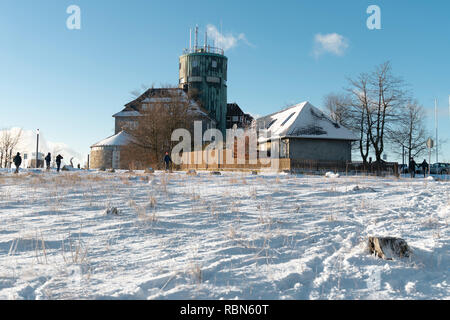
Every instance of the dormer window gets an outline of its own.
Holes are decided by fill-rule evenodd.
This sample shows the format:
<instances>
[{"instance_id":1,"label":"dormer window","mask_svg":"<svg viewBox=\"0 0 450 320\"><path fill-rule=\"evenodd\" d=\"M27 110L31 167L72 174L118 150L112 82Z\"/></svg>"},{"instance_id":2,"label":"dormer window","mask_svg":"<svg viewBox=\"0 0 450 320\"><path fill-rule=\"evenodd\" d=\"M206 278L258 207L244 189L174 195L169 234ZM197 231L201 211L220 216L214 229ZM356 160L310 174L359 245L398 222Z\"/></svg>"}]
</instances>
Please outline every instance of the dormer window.
<instances>
[{"instance_id":1,"label":"dormer window","mask_svg":"<svg viewBox=\"0 0 450 320\"><path fill-rule=\"evenodd\" d=\"M290 114L288 118L285 120L284 121L281 125L282 126L283 126L295 115L295 111L294 113Z\"/></svg>"}]
</instances>

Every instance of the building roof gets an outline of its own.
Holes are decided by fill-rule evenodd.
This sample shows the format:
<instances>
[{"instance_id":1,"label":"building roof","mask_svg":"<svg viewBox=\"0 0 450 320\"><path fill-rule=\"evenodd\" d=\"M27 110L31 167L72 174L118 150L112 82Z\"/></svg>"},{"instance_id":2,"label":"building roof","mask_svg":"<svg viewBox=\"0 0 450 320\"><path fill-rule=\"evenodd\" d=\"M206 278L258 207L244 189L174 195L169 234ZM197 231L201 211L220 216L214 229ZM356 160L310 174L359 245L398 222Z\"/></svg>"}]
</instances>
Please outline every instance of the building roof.
<instances>
[{"instance_id":1,"label":"building roof","mask_svg":"<svg viewBox=\"0 0 450 320\"><path fill-rule=\"evenodd\" d=\"M320 139L345 140L353 141L358 139L353 132L334 121L320 110L306 101L293 106L273 114L257 119L257 127L259 130L264 129L268 130L267 137L260 137L259 142L263 142L268 140L282 138L297 138Z\"/></svg>"},{"instance_id":2,"label":"building roof","mask_svg":"<svg viewBox=\"0 0 450 320\"><path fill-rule=\"evenodd\" d=\"M137 117L142 115L137 111L131 110L133 111L127 110L123 110L113 115L114 119L116 117Z\"/></svg>"},{"instance_id":3,"label":"building roof","mask_svg":"<svg viewBox=\"0 0 450 320\"><path fill-rule=\"evenodd\" d=\"M227 106L227 116L246 116L250 121L253 120L253 117L249 114L244 113L238 104L234 102L235 103L228 103Z\"/></svg>"},{"instance_id":4,"label":"building roof","mask_svg":"<svg viewBox=\"0 0 450 320\"><path fill-rule=\"evenodd\" d=\"M147 90L137 98L134 100L126 104L125 107L134 109L135 111L139 111L139 108L140 104L149 98L154 97L163 97L169 95L170 92L182 91L182 92L186 93L183 89L177 88L151 88Z\"/></svg>"},{"instance_id":5,"label":"building roof","mask_svg":"<svg viewBox=\"0 0 450 320\"><path fill-rule=\"evenodd\" d=\"M135 139L129 134L124 131L122 131L117 134L109 137L91 146L91 148L95 147L116 146L123 146L127 145Z\"/></svg>"},{"instance_id":6,"label":"building roof","mask_svg":"<svg viewBox=\"0 0 450 320\"><path fill-rule=\"evenodd\" d=\"M177 92L181 93L182 97L188 99L187 91L179 88L151 88L142 94L136 99L126 104L123 110L111 116L115 118L126 117L136 117L141 116L141 107L142 103L158 103L170 102L173 92ZM205 117L212 121L216 122L209 114L207 110L200 106L195 100L191 99L189 107L189 111L198 116Z\"/></svg>"}]
</instances>

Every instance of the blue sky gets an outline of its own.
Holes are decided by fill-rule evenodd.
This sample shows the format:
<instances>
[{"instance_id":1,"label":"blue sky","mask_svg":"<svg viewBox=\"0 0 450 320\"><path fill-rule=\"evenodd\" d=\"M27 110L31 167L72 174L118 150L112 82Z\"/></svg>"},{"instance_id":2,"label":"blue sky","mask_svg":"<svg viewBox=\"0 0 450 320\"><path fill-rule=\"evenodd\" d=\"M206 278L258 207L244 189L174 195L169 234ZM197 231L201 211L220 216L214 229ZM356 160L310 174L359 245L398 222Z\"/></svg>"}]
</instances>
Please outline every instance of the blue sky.
<instances>
[{"instance_id":1,"label":"blue sky","mask_svg":"<svg viewBox=\"0 0 450 320\"><path fill-rule=\"evenodd\" d=\"M17 126L27 130L39 128L49 141L63 142L79 152L88 154L90 145L112 134L114 126L112 115L122 109L124 104L133 99L130 92L144 85L178 84L178 57L189 42L189 28L198 24L202 32L209 23L237 42L225 52L229 59L228 90L228 102L237 102L246 112L263 115L274 112L286 105L307 100L321 108L324 96L331 92L340 92L346 85L346 78L367 71L388 60L392 63L394 73L408 82L414 95L429 111L427 122L431 131L434 127L434 99L438 98L439 108L440 137L450 140L449 96L450 92L450 1L383 1L379 0L317 1L162 1L134 0L126 1L54 0L36 1L2 0L0 6L0 128ZM336 34L343 37L344 46L315 54L315 38L317 34L325 35ZM369 5L378 5L381 9L382 30L369 30L365 24L369 15L365 12ZM70 30L66 27L67 7L73 4L81 8L81 30ZM439 159L450 161L450 142ZM388 153L388 159L392 161L394 156Z\"/></svg>"}]
</instances>

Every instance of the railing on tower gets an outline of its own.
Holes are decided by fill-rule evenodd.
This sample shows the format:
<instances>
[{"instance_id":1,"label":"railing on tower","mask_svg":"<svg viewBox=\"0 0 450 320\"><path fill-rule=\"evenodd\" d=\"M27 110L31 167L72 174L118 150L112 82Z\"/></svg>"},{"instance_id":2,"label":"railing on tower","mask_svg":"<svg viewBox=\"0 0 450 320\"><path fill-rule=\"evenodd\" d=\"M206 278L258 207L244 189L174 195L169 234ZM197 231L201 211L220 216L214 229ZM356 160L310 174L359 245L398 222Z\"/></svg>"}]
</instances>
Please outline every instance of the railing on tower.
<instances>
[{"instance_id":1,"label":"railing on tower","mask_svg":"<svg viewBox=\"0 0 450 320\"><path fill-rule=\"evenodd\" d=\"M203 45L202 47L197 47L187 48L183 50L183 54L198 53L211 53L215 54L224 55L224 51L222 48L207 46L206 45L206 49Z\"/></svg>"}]
</instances>

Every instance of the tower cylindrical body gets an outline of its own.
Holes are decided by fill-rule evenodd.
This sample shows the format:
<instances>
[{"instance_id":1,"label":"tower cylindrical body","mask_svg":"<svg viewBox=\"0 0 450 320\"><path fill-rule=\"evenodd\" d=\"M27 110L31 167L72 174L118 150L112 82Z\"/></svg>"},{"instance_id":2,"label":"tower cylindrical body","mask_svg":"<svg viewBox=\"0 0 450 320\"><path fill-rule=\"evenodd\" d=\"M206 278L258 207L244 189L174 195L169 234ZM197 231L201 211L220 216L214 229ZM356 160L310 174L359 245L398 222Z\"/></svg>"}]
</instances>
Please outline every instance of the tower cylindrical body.
<instances>
[{"instance_id":1,"label":"tower cylindrical body","mask_svg":"<svg viewBox=\"0 0 450 320\"><path fill-rule=\"evenodd\" d=\"M227 102L227 67L228 59L224 55L203 50L194 50L194 52L185 54L180 57L179 72L179 88L186 88L195 92L201 104L217 122L218 129L221 130L225 137L226 122Z\"/></svg>"}]
</instances>

